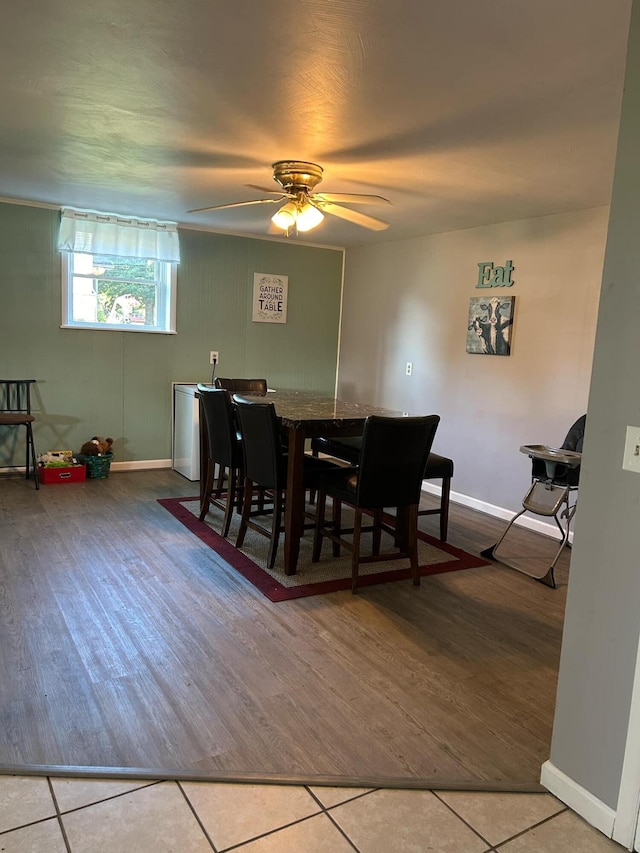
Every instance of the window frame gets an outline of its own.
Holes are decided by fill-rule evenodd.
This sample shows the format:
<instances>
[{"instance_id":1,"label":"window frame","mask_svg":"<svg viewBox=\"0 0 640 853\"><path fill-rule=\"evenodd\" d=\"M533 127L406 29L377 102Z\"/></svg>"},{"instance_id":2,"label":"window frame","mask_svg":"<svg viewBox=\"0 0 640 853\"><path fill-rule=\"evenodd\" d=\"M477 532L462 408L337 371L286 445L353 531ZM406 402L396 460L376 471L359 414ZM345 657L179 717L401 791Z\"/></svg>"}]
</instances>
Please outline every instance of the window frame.
<instances>
[{"instance_id":1,"label":"window frame","mask_svg":"<svg viewBox=\"0 0 640 853\"><path fill-rule=\"evenodd\" d=\"M141 326L134 324L119 324L83 321L73 321L72 317L73 305L73 265L70 256L75 254L82 255L91 254L86 252L61 251L62 270L62 320L60 328L107 331L145 333L150 334L177 334L176 322L177 280L177 271L178 263L174 261L163 261L154 259L156 263L167 265L167 274L165 304L166 323L164 327L157 327ZM123 258L129 256L114 256Z\"/></svg>"}]
</instances>

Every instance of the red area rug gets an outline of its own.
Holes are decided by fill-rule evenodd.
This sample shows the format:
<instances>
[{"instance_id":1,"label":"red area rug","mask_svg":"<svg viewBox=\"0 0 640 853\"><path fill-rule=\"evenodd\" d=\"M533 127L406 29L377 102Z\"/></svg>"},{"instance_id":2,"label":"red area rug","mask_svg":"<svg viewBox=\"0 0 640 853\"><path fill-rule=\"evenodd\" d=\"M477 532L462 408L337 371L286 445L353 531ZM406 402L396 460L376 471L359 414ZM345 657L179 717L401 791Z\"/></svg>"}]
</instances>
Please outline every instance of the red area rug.
<instances>
[{"instance_id":1,"label":"red area rug","mask_svg":"<svg viewBox=\"0 0 640 853\"><path fill-rule=\"evenodd\" d=\"M236 515L227 540L215 531L221 529L222 514L214 506L204 522L198 521L199 501L197 497L158 499L159 503L187 528L272 601L276 602L314 595L351 589L351 557L347 551L339 558L332 557L330 543L326 542L319 562L311 563L312 530L302 538L297 573L293 576L284 575L281 541L275 566L271 569L266 568L268 539L248 530L242 550L234 546L239 519ZM419 531L419 559L421 577L489 565L487 561ZM360 569L359 587L402 580L407 581L411 576L406 559L402 560L363 564Z\"/></svg>"}]
</instances>

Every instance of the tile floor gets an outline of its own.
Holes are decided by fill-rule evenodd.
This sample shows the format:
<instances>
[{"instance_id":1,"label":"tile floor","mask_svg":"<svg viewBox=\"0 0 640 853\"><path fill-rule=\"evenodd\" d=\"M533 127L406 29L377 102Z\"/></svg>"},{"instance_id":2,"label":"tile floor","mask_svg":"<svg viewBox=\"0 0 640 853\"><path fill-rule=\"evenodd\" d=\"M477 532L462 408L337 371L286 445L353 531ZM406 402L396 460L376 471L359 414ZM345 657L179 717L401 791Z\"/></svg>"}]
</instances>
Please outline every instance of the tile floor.
<instances>
[{"instance_id":1,"label":"tile floor","mask_svg":"<svg viewBox=\"0 0 640 853\"><path fill-rule=\"evenodd\" d=\"M549 794L512 794L414 790L374 789L196 782L117 780L21 776L0 776L0 853L221 853L232 850L244 853L450 853L617 853L624 849L602 835Z\"/></svg>"}]
</instances>

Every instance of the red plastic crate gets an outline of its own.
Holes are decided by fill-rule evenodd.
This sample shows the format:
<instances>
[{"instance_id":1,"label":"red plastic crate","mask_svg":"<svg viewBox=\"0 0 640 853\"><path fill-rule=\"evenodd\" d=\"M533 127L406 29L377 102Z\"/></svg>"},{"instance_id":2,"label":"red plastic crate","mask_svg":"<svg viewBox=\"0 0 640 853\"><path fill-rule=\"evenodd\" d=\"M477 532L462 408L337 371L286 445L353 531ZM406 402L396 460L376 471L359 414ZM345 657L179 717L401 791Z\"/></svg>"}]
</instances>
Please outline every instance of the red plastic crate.
<instances>
[{"instance_id":1,"label":"red plastic crate","mask_svg":"<svg viewBox=\"0 0 640 853\"><path fill-rule=\"evenodd\" d=\"M75 465L66 467L40 467L38 470L41 484L54 484L59 483L82 482L86 480L86 465Z\"/></svg>"}]
</instances>

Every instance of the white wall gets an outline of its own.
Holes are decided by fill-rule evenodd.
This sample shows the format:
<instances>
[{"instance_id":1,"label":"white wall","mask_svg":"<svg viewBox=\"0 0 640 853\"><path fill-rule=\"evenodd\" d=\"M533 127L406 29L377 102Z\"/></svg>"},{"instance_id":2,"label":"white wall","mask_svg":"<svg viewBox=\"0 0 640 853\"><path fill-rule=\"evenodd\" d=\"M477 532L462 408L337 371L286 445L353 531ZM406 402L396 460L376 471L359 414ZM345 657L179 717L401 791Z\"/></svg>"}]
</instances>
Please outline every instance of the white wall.
<instances>
[{"instance_id":1,"label":"white wall","mask_svg":"<svg viewBox=\"0 0 640 853\"><path fill-rule=\"evenodd\" d=\"M518 448L525 443L560 444L573 421L586 411L609 208L599 208L347 250L339 371L339 395L346 399L376 404L417 414L440 413L441 422L433 450L455 459L454 491L508 510L519 510L531 472L531 462ZM516 295L511 355L507 357L467 354L466 341L470 296ZM491 261L502 266L507 259L514 261L513 288L476 289L479 262ZM405 376L406 361L413 361L413 376Z\"/></svg>"},{"instance_id":2,"label":"white wall","mask_svg":"<svg viewBox=\"0 0 640 853\"><path fill-rule=\"evenodd\" d=\"M633 9L608 241L604 270L581 480L580 501L571 566L551 756L552 765L579 789L584 789L611 809L617 809L640 632L640 475L621 469L627 425L640 426L640 333L640 170L637 163L640 140L640 5L636 2ZM637 769L640 759L637 753L628 757Z\"/></svg>"}]
</instances>

